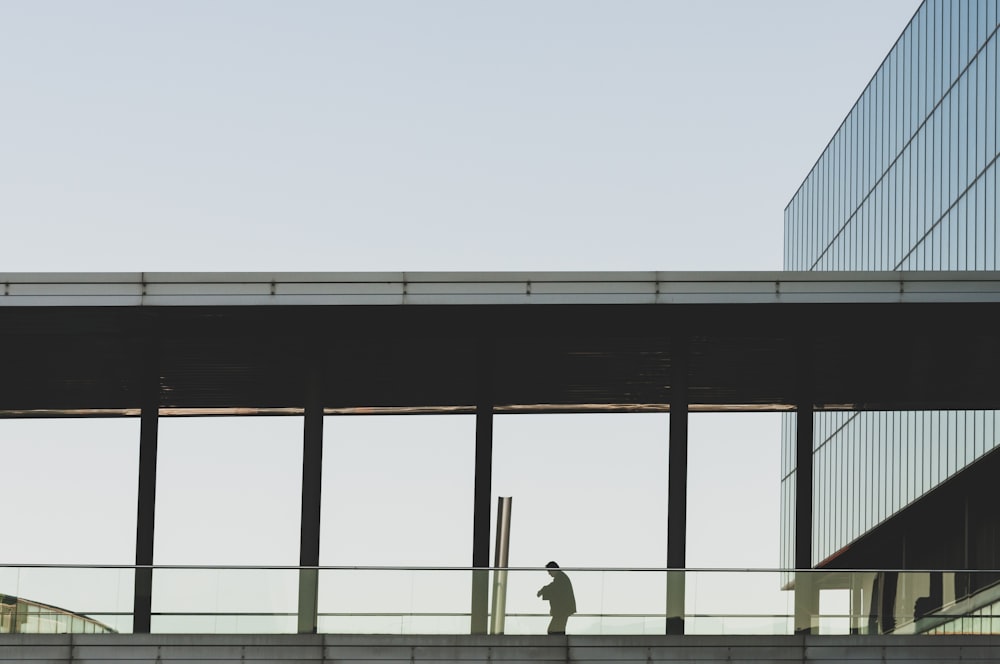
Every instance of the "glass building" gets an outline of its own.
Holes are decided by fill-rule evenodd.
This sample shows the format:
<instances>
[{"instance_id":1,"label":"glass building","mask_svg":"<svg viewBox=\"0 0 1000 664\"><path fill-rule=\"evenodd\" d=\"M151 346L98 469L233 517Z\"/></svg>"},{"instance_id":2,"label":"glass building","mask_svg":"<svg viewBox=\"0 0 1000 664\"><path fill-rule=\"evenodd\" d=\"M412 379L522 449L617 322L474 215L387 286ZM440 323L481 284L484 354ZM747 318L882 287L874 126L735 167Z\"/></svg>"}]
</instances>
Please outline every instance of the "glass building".
<instances>
[{"instance_id":1,"label":"glass building","mask_svg":"<svg viewBox=\"0 0 1000 664\"><path fill-rule=\"evenodd\" d=\"M107 625L90 617L45 604L13 596L0 594L0 633L58 634L99 633L111 633L115 631Z\"/></svg>"},{"instance_id":2,"label":"glass building","mask_svg":"<svg viewBox=\"0 0 1000 664\"><path fill-rule=\"evenodd\" d=\"M784 269L826 271L997 270L1000 243L997 227L998 158L1000 62L997 33L999 0L926 0L916 12L784 211ZM888 527L907 512L919 511L932 491L950 478L964 476L996 447L1000 429L997 410L921 412L823 411L814 415L813 465L814 469L812 552L814 566L854 566L996 568L998 526L995 517L970 515L969 498L956 502L964 512L963 526L955 541L916 546L914 533ZM782 565L793 568L795 470L795 414L787 414L783 423L782 486Z\"/></svg>"}]
</instances>

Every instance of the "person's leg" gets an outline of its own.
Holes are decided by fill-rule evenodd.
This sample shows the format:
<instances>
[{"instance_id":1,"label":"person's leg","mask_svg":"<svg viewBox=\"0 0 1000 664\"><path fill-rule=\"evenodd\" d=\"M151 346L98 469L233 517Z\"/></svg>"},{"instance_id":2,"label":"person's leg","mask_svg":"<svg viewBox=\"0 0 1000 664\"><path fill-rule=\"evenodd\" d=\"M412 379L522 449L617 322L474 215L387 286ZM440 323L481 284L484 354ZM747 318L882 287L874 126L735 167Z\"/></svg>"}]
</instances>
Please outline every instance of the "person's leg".
<instances>
[{"instance_id":1,"label":"person's leg","mask_svg":"<svg viewBox=\"0 0 1000 664\"><path fill-rule=\"evenodd\" d=\"M564 615L562 616L553 615L548 628L548 634L565 634L566 630L566 625L568 617Z\"/></svg>"}]
</instances>

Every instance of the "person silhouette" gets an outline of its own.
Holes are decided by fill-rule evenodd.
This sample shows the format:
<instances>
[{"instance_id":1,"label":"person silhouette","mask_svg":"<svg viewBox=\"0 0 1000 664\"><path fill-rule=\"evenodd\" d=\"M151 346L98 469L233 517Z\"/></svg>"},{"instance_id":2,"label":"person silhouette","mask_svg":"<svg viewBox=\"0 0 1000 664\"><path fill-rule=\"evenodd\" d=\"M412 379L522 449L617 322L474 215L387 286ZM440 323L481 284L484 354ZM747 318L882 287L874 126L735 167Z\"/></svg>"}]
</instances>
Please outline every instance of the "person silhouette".
<instances>
[{"instance_id":1,"label":"person silhouette","mask_svg":"<svg viewBox=\"0 0 1000 664\"><path fill-rule=\"evenodd\" d=\"M559 567L555 561L550 561L546 565L549 575L553 578L552 582L538 590L536 596L549 601L551 619L547 630L547 634L565 634L568 617L576 612L576 604L572 585L568 577Z\"/></svg>"}]
</instances>

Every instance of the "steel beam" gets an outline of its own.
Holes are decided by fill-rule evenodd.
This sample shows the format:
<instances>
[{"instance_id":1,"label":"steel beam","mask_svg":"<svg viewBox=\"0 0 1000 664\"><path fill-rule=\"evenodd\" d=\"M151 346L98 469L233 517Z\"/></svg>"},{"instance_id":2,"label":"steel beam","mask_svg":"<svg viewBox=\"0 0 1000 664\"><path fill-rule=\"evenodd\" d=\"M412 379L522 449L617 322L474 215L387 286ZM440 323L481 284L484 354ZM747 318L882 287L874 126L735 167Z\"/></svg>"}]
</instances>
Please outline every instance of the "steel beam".
<instances>
[{"instance_id":1,"label":"steel beam","mask_svg":"<svg viewBox=\"0 0 1000 664\"><path fill-rule=\"evenodd\" d=\"M687 504L688 454L688 385L689 339L684 335L678 335L673 339L671 353L673 359L670 404L668 463L667 565L668 569L667 584L667 610L666 633L671 634L684 634L684 628Z\"/></svg>"}]
</instances>

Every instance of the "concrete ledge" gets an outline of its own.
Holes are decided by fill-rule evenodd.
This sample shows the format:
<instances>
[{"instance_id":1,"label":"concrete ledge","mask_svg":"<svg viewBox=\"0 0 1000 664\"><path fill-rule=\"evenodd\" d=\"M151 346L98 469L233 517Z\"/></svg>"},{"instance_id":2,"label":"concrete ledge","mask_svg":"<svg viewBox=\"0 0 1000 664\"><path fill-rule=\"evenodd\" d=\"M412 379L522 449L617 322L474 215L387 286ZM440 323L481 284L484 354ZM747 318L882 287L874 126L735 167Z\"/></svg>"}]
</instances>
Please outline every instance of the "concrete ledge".
<instances>
[{"instance_id":1,"label":"concrete ledge","mask_svg":"<svg viewBox=\"0 0 1000 664\"><path fill-rule=\"evenodd\" d=\"M495 662L657 663L695 661L705 664L729 662L816 662L861 664L865 662L1000 662L1000 636L582 636L550 637L546 636L348 635L0 635L0 664L11 662L50 662L54 664L158 662L252 663L409 664L422 661L431 664L465 664Z\"/></svg>"}]
</instances>

